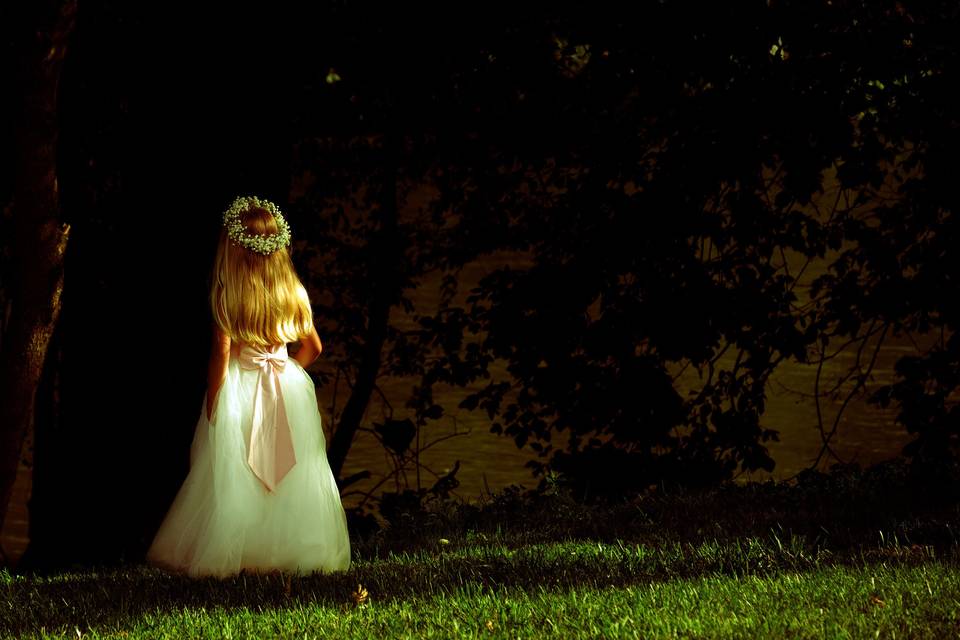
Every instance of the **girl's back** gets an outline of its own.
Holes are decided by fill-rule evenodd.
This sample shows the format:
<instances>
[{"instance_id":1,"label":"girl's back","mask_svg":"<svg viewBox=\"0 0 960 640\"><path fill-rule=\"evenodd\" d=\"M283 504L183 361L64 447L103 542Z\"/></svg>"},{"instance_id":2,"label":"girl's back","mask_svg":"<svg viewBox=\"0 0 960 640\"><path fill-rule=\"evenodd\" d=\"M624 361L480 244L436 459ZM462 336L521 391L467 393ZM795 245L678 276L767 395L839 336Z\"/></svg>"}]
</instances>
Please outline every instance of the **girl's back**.
<instances>
[{"instance_id":1,"label":"girl's back","mask_svg":"<svg viewBox=\"0 0 960 640\"><path fill-rule=\"evenodd\" d=\"M313 325L309 299L287 253L290 230L275 204L254 198L240 198L224 213L224 225L216 255L211 292L214 333L207 390L190 451L190 471L146 555L149 563L192 575L233 575L244 569L259 571L281 570L306 572L346 569L350 561L349 539L339 491L326 457L325 440L313 382L303 368L319 356L322 346ZM287 344L298 340L303 344L295 356L288 356Z\"/></svg>"}]
</instances>

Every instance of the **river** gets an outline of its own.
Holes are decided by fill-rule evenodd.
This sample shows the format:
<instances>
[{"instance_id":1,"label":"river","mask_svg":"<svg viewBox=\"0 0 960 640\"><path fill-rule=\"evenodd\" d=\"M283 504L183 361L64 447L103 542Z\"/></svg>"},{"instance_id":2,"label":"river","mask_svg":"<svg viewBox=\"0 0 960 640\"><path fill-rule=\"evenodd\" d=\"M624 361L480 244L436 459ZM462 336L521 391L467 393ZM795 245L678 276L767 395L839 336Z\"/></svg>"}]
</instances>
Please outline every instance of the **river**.
<instances>
[{"instance_id":1,"label":"river","mask_svg":"<svg viewBox=\"0 0 960 640\"><path fill-rule=\"evenodd\" d=\"M537 481L523 465L537 456L533 451L519 450L511 438L490 433L490 420L483 410L467 411L455 408L463 397L488 383L484 379L468 389L435 388L435 400L445 408L445 416L428 428L426 439L456 432L465 433L439 443L422 453L421 460L439 474L448 471L456 460L460 460L458 495L465 499L475 499L514 483L533 488ZM774 470L740 474L736 481L760 481L770 478L778 480L789 477L813 463L822 443L813 396L818 365L784 361L771 377L762 425L779 431L780 441L765 443L776 463ZM918 352L910 337L887 336L879 351L869 380L842 412L836 433L830 441L831 447L843 461L855 461L864 466L895 456L912 437L894 421L898 409L894 404L885 409L866 404L866 394L894 380L894 364L900 356ZM375 477L351 486L344 496L344 504L356 504L361 496L353 491L367 491L392 468L389 457L370 432L358 433L343 472L345 476L369 468ZM379 422L392 414L395 419L407 418L403 405L415 380L387 379L380 384L384 398L375 397L366 412L364 423ZM820 384L821 395L854 363L855 349L849 348L824 363ZM822 398L820 405L825 432L829 432L847 393L853 386L852 378L841 387L842 394L836 399ZM436 307L438 283L424 282L414 299L420 314ZM503 263L507 259L472 265L462 273L462 290ZM695 369L690 367L678 377L676 389L683 395L702 386ZM825 271L826 259L808 265L799 287L805 288L813 278ZM327 418L332 389L318 390L323 414ZM730 368L736 356L732 348L716 366ZM912 336L921 349L929 347L935 336ZM824 469L835 460L826 452L818 468ZM421 484L429 488L434 476L424 472ZM877 339L872 337L863 353L869 356ZM491 370L496 375L504 375L503 362ZM394 491L399 487L392 480L382 487ZM407 474L410 486L416 487L415 475ZM639 389L636 397L642 403L643 389ZM669 372L676 375L680 368L672 367ZM837 349L831 341L828 354ZM863 357L865 367L870 357ZM801 261L795 255L790 261Z\"/></svg>"}]
</instances>

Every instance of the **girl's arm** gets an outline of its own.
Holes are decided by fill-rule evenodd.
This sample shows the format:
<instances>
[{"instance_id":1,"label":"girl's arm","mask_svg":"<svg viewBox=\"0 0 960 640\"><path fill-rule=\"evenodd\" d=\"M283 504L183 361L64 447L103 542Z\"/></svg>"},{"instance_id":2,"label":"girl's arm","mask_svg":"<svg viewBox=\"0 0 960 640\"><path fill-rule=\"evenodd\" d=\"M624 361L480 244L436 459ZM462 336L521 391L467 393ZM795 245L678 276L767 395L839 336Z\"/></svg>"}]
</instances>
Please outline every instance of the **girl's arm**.
<instances>
[{"instance_id":1,"label":"girl's arm","mask_svg":"<svg viewBox=\"0 0 960 640\"><path fill-rule=\"evenodd\" d=\"M301 339L301 348L293 357L304 369L317 359L322 350L322 344L318 335L315 326L310 335Z\"/></svg>"},{"instance_id":2,"label":"girl's arm","mask_svg":"<svg viewBox=\"0 0 960 640\"><path fill-rule=\"evenodd\" d=\"M227 368L231 346L231 340L215 322L213 328L213 337L208 372L207 415L208 422L211 418L218 392L226 376Z\"/></svg>"}]
</instances>

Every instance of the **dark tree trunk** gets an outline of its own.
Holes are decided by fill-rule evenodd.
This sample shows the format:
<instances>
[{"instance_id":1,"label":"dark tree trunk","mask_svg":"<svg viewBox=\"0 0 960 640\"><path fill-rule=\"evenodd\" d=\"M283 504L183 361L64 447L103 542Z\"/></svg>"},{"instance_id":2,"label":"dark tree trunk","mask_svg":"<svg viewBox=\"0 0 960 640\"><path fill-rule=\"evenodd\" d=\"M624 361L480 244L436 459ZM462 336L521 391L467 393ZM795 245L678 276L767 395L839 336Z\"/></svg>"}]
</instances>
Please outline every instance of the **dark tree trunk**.
<instances>
[{"instance_id":1,"label":"dark tree trunk","mask_svg":"<svg viewBox=\"0 0 960 640\"><path fill-rule=\"evenodd\" d=\"M22 37L27 38L22 44L19 68L22 74L19 84L20 103L15 133L17 158L14 194L14 228L13 247L15 279L12 285L12 312L0 358L0 529L3 525L15 481L24 439L33 416L33 405L50 339L58 319L63 281L63 259L70 227L60 222L56 163L57 137L57 87L69 37L73 30L76 10L76 0L48 2L24 2L23 11L34 17L20 25Z\"/></svg>"},{"instance_id":2,"label":"dark tree trunk","mask_svg":"<svg viewBox=\"0 0 960 640\"><path fill-rule=\"evenodd\" d=\"M339 478L349 450L373 391L381 362L381 351L386 338L387 322L389 314L390 304L384 292L377 291L375 297L370 303L366 344L351 395L342 412L328 452L328 461L335 477Z\"/></svg>"},{"instance_id":3,"label":"dark tree trunk","mask_svg":"<svg viewBox=\"0 0 960 640\"><path fill-rule=\"evenodd\" d=\"M396 268L398 216L397 193L397 141L392 133L387 133L384 143L385 158L383 191L380 199L381 227L368 248L371 258L371 298L369 306L365 346L352 392L340 416L328 453L328 460L334 475L343 486L340 476L348 453L374 389L380 366L382 349L386 340L390 310L399 293L393 274Z\"/></svg>"}]
</instances>

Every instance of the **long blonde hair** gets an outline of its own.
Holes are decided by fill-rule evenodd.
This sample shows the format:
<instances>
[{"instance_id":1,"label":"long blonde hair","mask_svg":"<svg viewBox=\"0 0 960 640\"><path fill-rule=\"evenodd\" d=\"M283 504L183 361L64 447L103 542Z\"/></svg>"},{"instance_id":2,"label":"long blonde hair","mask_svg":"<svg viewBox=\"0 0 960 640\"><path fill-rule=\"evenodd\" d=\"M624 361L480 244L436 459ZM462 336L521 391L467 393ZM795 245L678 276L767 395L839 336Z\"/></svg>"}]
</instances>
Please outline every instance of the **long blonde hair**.
<instances>
[{"instance_id":1,"label":"long blonde hair","mask_svg":"<svg viewBox=\"0 0 960 640\"><path fill-rule=\"evenodd\" d=\"M221 230L213 269L210 299L215 322L231 339L262 347L296 341L311 334L313 327L312 311L307 291L297 275L287 248L281 248L268 255L262 255L238 245L229 239L226 228ZM277 233L278 227L271 213L259 207L253 207L241 213L241 219L248 235Z\"/></svg>"}]
</instances>

